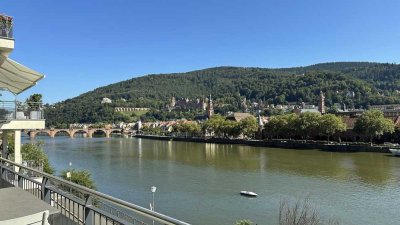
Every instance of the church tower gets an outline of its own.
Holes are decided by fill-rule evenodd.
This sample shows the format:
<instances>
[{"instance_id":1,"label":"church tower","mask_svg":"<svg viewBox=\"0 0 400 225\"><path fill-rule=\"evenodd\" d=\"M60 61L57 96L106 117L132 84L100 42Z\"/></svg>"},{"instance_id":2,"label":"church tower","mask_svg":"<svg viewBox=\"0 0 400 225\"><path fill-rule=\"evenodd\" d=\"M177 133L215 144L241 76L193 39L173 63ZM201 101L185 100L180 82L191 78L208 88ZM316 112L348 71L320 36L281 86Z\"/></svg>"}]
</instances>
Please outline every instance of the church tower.
<instances>
[{"instance_id":1,"label":"church tower","mask_svg":"<svg viewBox=\"0 0 400 225\"><path fill-rule=\"evenodd\" d=\"M321 114L325 114L325 97L322 91L320 91L318 106L318 110Z\"/></svg>"},{"instance_id":2,"label":"church tower","mask_svg":"<svg viewBox=\"0 0 400 225\"><path fill-rule=\"evenodd\" d=\"M208 101L207 110L207 116L210 120L211 116L213 116L214 112L212 100L211 95L210 93L209 103Z\"/></svg>"}]
</instances>

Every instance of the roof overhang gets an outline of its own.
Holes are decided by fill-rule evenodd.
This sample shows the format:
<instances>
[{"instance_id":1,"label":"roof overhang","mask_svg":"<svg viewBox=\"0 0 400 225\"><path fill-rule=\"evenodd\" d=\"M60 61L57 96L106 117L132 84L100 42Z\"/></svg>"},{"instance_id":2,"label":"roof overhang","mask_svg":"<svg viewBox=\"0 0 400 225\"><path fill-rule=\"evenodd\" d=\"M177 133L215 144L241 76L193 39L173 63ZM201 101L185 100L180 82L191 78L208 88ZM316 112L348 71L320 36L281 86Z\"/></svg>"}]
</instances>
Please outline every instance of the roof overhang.
<instances>
[{"instance_id":1,"label":"roof overhang","mask_svg":"<svg viewBox=\"0 0 400 225\"><path fill-rule=\"evenodd\" d=\"M4 56L0 55L0 88L6 89L15 94L19 94L29 88L35 85L40 80L45 76L40 73L18 63Z\"/></svg>"}]
</instances>

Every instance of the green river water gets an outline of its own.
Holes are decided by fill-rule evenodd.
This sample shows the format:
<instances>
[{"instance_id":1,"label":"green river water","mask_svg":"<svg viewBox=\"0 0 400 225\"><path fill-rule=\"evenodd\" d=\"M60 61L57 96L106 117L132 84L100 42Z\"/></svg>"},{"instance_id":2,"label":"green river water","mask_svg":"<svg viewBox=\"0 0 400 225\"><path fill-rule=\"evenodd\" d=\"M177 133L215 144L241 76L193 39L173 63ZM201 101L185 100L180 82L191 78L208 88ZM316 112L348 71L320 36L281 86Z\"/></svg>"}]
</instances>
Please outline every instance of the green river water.
<instances>
[{"instance_id":1,"label":"green river water","mask_svg":"<svg viewBox=\"0 0 400 225\"><path fill-rule=\"evenodd\" d=\"M309 197L313 206L321 215L323 219L333 218L339 220L340 224L357 225L400 224L400 158L380 153L337 153L314 150L297 150L216 144L163 141L131 138L74 138L58 137L54 138L40 137L45 143L44 148L57 172L69 168L68 163L72 162L72 167L89 170L96 182L98 190L105 193L147 208L151 199L150 186L157 186L155 197L156 211L160 212L192 224L207 225L231 225L240 219L249 219L256 224L277 225L280 200L287 198L292 199ZM240 190L248 190L258 193L258 198L247 198L239 195Z\"/></svg>"}]
</instances>

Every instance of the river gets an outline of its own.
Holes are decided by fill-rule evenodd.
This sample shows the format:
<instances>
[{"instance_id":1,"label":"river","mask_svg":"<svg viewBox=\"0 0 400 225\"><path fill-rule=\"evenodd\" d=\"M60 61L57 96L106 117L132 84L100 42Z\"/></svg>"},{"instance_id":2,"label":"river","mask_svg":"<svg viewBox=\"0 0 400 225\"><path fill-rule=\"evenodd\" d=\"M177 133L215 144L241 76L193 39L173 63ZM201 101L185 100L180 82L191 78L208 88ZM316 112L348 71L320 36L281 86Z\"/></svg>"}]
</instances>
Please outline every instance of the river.
<instances>
[{"instance_id":1,"label":"river","mask_svg":"<svg viewBox=\"0 0 400 225\"><path fill-rule=\"evenodd\" d=\"M309 197L312 205L325 220L332 218L339 220L340 224L355 225L400 224L400 159L389 154L375 153L344 153L324 152L316 150L297 150L218 144L163 141L132 138L76 138L58 137L54 138L40 137L45 142L44 148L57 172L68 169L70 161L73 168L85 169L91 172L99 191L148 208L151 197L150 186L156 186L155 201L156 211L193 224L206 225L232 225L239 219L250 219L254 224L273 225L277 224L280 201L284 199L294 200ZM258 192L258 198L246 198L238 194L242 190Z\"/></svg>"}]
</instances>

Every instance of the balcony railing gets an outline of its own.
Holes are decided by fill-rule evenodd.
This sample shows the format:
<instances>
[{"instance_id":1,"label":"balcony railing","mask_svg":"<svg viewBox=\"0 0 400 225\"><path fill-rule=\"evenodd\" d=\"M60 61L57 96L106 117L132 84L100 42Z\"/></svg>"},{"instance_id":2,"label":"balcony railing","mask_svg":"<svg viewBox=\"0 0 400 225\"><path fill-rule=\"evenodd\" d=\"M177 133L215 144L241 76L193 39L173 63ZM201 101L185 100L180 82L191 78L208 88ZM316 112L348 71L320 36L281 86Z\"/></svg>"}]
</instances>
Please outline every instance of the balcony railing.
<instances>
[{"instance_id":1,"label":"balcony railing","mask_svg":"<svg viewBox=\"0 0 400 225\"><path fill-rule=\"evenodd\" d=\"M15 101L0 101L0 122L4 121L17 120L40 120L44 119L44 115L43 106L41 102L24 102L26 103Z\"/></svg>"},{"instance_id":2,"label":"balcony railing","mask_svg":"<svg viewBox=\"0 0 400 225\"><path fill-rule=\"evenodd\" d=\"M4 38L13 39L13 18L9 16L3 15L0 14L0 38Z\"/></svg>"},{"instance_id":3,"label":"balcony railing","mask_svg":"<svg viewBox=\"0 0 400 225\"><path fill-rule=\"evenodd\" d=\"M22 165L0 157L0 167L1 179L14 186L21 188L54 207L60 211L60 215L53 216L52 225L66 224L71 225L93 225L97 224L112 225L130 225L134 224L145 225L153 224L162 225L189 225L189 224L167 216L136 205L84 187L68 181Z\"/></svg>"}]
</instances>

